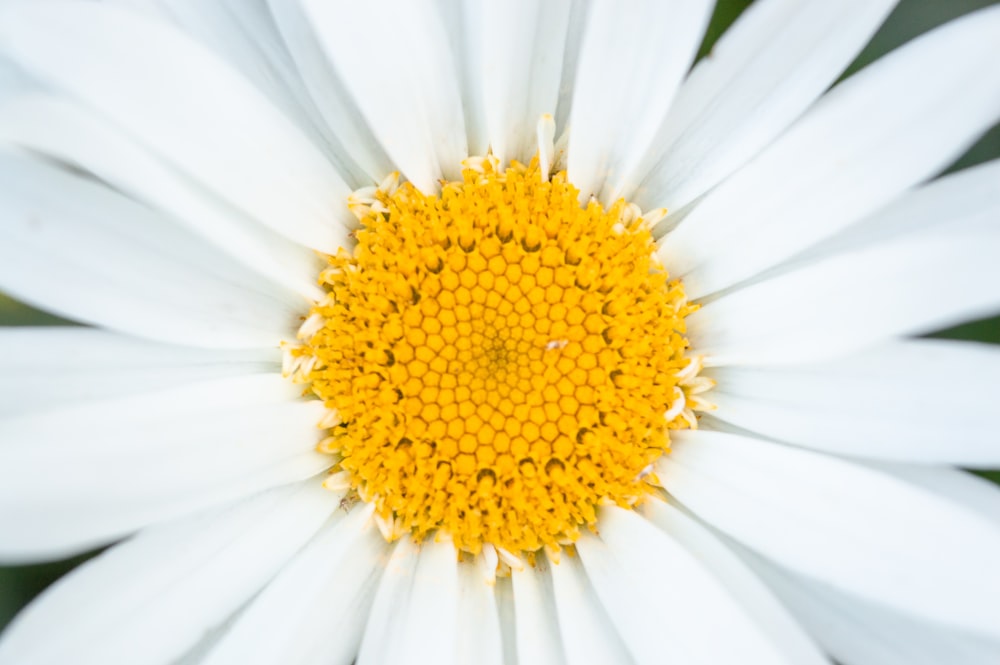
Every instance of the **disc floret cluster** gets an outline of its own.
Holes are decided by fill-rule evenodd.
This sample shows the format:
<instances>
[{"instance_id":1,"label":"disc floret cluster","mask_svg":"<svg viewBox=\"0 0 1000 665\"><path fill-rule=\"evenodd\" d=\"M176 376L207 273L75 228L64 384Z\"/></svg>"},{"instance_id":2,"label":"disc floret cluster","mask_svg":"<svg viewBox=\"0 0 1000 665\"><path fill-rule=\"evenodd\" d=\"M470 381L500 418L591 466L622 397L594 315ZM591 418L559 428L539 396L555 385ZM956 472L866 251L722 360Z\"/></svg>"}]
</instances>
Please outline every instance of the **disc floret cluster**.
<instances>
[{"instance_id":1,"label":"disc floret cluster","mask_svg":"<svg viewBox=\"0 0 1000 665\"><path fill-rule=\"evenodd\" d=\"M377 189L355 195L352 208L361 221L353 251L332 256L320 279L329 296L315 307L301 330L301 345L293 351L297 375L329 409L329 434L320 449L337 456L336 472L362 500L371 502L388 538L446 533L460 550L476 554L487 545L514 554L567 544L596 522L596 507L603 502L631 506L648 491L648 466L669 450L668 429L694 425L693 413L685 405L693 362L686 357L685 316L692 311L681 288L655 260L649 222L635 206L621 201L606 209L595 201L581 207L578 192L561 172L549 178L538 170L538 161L501 170L492 158L468 160L461 182L445 182L439 195L428 195L391 177Z\"/></svg>"}]
</instances>

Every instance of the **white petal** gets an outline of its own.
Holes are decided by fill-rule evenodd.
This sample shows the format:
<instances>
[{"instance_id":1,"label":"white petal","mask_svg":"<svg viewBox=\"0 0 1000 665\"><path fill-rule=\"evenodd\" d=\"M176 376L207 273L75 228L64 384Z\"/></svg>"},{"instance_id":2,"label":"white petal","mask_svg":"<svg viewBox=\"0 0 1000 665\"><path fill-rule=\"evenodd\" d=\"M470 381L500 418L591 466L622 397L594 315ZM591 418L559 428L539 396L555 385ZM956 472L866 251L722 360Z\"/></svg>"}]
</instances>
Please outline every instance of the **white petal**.
<instances>
[{"instance_id":1,"label":"white petal","mask_svg":"<svg viewBox=\"0 0 1000 665\"><path fill-rule=\"evenodd\" d=\"M56 90L61 90L84 101L132 134L190 178L275 231L308 246L330 252L337 250L337 225L352 223L345 201L349 189L327 160L285 116L275 109L262 94L209 51L175 31L125 10L91 2L36 2L11 5L0 17L0 51Z\"/></svg>"},{"instance_id":2,"label":"white petal","mask_svg":"<svg viewBox=\"0 0 1000 665\"><path fill-rule=\"evenodd\" d=\"M537 555L535 566L526 565L520 570L512 570L511 575L513 589L518 663L544 663L555 665L565 662L556 614L555 599L549 569L549 564L540 551Z\"/></svg>"},{"instance_id":3,"label":"white petal","mask_svg":"<svg viewBox=\"0 0 1000 665\"><path fill-rule=\"evenodd\" d=\"M947 175L928 184L905 193L890 204L827 240L799 254L778 268L781 272L819 259L905 238L945 236L952 233L981 229L998 228L997 221L1000 216L1000 160L995 160Z\"/></svg>"},{"instance_id":4,"label":"white petal","mask_svg":"<svg viewBox=\"0 0 1000 665\"><path fill-rule=\"evenodd\" d=\"M456 552L451 541L436 542L432 540L418 546L407 536L397 543L387 564L378 588L357 659L358 665L400 662L415 663L456 663L457 643L459 575Z\"/></svg>"},{"instance_id":5,"label":"white petal","mask_svg":"<svg viewBox=\"0 0 1000 665\"><path fill-rule=\"evenodd\" d=\"M314 283L321 266L314 252L275 233L204 190L198 183L190 181L115 125L78 102L49 95L35 94L14 98L0 106L0 139L69 164L88 172L134 198L162 211L173 220L187 227L242 263L246 267L285 287L314 300L321 299L322 293ZM336 242L347 247L347 228L339 228Z\"/></svg>"},{"instance_id":6,"label":"white petal","mask_svg":"<svg viewBox=\"0 0 1000 665\"><path fill-rule=\"evenodd\" d=\"M718 382L710 400L719 407L713 416L769 438L838 454L924 463L939 463L981 468L1000 466L1000 447L994 417L995 396L1000 394L1000 346L935 340L908 340L889 343L860 354L825 363L779 367L727 367L709 373Z\"/></svg>"},{"instance_id":7,"label":"white petal","mask_svg":"<svg viewBox=\"0 0 1000 665\"><path fill-rule=\"evenodd\" d=\"M839 85L768 149L712 192L663 240L659 254L672 273L683 278L688 296L698 298L747 279L863 218L905 190L935 174L957 157L997 120L1000 109L1000 69L992 66L1000 55L1000 7L970 14L915 40Z\"/></svg>"},{"instance_id":8,"label":"white petal","mask_svg":"<svg viewBox=\"0 0 1000 665\"><path fill-rule=\"evenodd\" d=\"M477 557L476 564L459 564L458 636L457 663L479 663L483 665L501 665L505 663L497 603L494 591L495 584L487 581L489 564L481 557Z\"/></svg>"},{"instance_id":9,"label":"white petal","mask_svg":"<svg viewBox=\"0 0 1000 665\"><path fill-rule=\"evenodd\" d=\"M331 457L313 451L324 433L316 425L324 411L319 401L306 402L297 397L299 389L276 373L217 380L0 421L0 528L4 535L0 557L9 561L63 556L105 543L153 522L171 518L270 487L307 478L331 466Z\"/></svg>"},{"instance_id":10,"label":"white petal","mask_svg":"<svg viewBox=\"0 0 1000 665\"><path fill-rule=\"evenodd\" d=\"M558 563L550 565L551 575L561 637L565 652L565 660L568 665L586 665L590 663L606 663L627 664L633 661L597 596L578 557L563 555Z\"/></svg>"},{"instance_id":11,"label":"white petal","mask_svg":"<svg viewBox=\"0 0 1000 665\"><path fill-rule=\"evenodd\" d=\"M1000 637L1000 620L995 610L1000 591L1000 577L991 573L1000 557L1000 528L959 504L939 497L922 487L881 471L827 456L733 434L691 430L674 435L673 452L658 462L659 478L671 494L708 523L756 551L792 569L859 596L934 621Z\"/></svg>"},{"instance_id":12,"label":"white petal","mask_svg":"<svg viewBox=\"0 0 1000 665\"><path fill-rule=\"evenodd\" d=\"M276 103L292 117L317 147L321 149L352 188L366 186L381 179L389 171L387 158L379 148L356 108L349 105L349 97L341 85L336 89L327 82L322 96L313 95L294 54L300 51L318 53L314 42L307 44L302 38L292 46L277 23L278 17L271 0L223 0L226 10L220 18L220 28L232 24L238 25L247 46L263 55L263 65L254 66L251 54L241 61L240 71L255 81L273 99L279 95ZM198 0L186 0L188 10L196 17L208 3ZM176 8L175 0L159 0ZM344 102L338 103L331 99L334 95ZM232 60L236 54L231 51L227 56Z\"/></svg>"},{"instance_id":13,"label":"white petal","mask_svg":"<svg viewBox=\"0 0 1000 665\"><path fill-rule=\"evenodd\" d=\"M729 547L721 541L708 529L674 505L652 498L642 505L640 511L644 516L687 549L717 577L732 597L743 607L745 612L767 636L775 649L781 651L786 662L798 665L828 663L827 659L799 624Z\"/></svg>"},{"instance_id":14,"label":"white petal","mask_svg":"<svg viewBox=\"0 0 1000 665\"><path fill-rule=\"evenodd\" d=\"M0 101L4 101L8 98L27 93L37 92L38 88L37 82L33 81L21 68L4 58L0 58Z\"/></svg>"},{"instance_id":15,"label":"white petal","mask_svg":"<svg viewBox=\"0 0 1000 665\"><path fill-rule=\"evenodd\" d=\"M688 663L784 663L777 648L745 612L706 565L684 547L648 521L634 512L616 507L604 507L599 514L600 537L587 533L575 544L597 594L637 663L683 662ZM724 626L724 639L719 638Z\"/></svg>"},{"instance_id":16,"label":"white petal","mask_svg":"<svg viewBox=\"0 0 1000 665\"><path fill-rule=\"evenodd\" d=\"M1000 528L1000 494L995 483L967 472L956 469L928 467L896 463L869 463L870 466L899 478L909 484L916 485L941 498L954 502L992 522L996 527Z\"/></svg>"},{"instance_id":17,"label":"white petal","mask_svg":"<svg viewBox=\"0 0 1000 665\"><path fill-rule=\"evenodd\" d=\"M751 364L784 364L832 359L903 334L927 332L990 314L1000 309L1000 263L996 260L1000 247L1000 229L954 229L947 233L917 234L911 239L878 245L837 256L768 279L719 298L687 317L689 338L708 365Z\"/></svg>"},{"instance_id":18,"label":"white petal","mask_svg":"<svg viewBox=\"0 0 1000 665\"><path fill-rule=\"evenodd\" d=\"M230 663L281 663L288 665L318 663L350 665L356 656L388 545L371 523L371 504L358 505L348 516L339 510L310 543L298 553L251 603L201 665L222 665Z\"/></svg>"},{"instance_id":19,"label":"white petal","mask_svg":"<svg viewBox=\"0 0 1000 665\"><path fill-rule=\"evenodd\" d=\"M392 164L367 124L364 116L353 102L344 84L336 74L319 40L320 36L306 15L300 0L266 0L274 21L316 108L328 128L336 153L341 156L340 163L342 168L359 186L381 181L392 169Z\"/></svg>"},{"instance_id":20,"label":"white petal","mask_svg":"<svg viewBox=\"0 0 1000 665\"><path fill-rule=\"evenodd\" d=\"M418 663L457 663L459 579L457 553L449 538L438 541L430 540L421 545L416 569L410 586L406 621L403 626L398 626L390 638L394 643L396 653L403 654L407 661ZM442 652L452 651L451 657Z\"/></svg>"},{"instance_id":21,"label":"white petal","mask_svg":"<svg viewBox=\"0 0 1000 665\"><path fill-rule=\"evenodd\" d=\"M593 3L585 0L571 0L570 14L565 46L562 59L562 71L557 106L554 119L557 130L568 141L568 122L576 87L577 74L579 69L582 43L584 39L591 7ZM561 163L565 169L565 155L562 155Z\"/></svg>"},{"instance_id":22,"label":"white petal","mask_svg":"<svg viewBox=\"0 0 1000 665\"><path fill-rule=\"evenodd\" d=\"M483 11L494 4L481 0L439 0L442 5L442 16L446 23L446 28L458 73L458 79L469 155L485 155L489 148L484 94L483 60L485 55L482 44L491 27L483 20Z\"/></svg>"},{"instance_id":23,"label":"white petal","mask_svg":"<svg viewBox=\"0 0 1000 665\"><path fill-rule=\"evenodd\" d=\"M620 191L622 179L630 177L644 155L649 143L659 128L679 86L694 57L711 13L712 3L705 0L639 0L628 3L597 2L591 6L581 47L569 120L568 179L581 190L581 200L586 201L593 194L607 204L612 193Z\"/></svg>"},{"instance_id":24,"label":"white petal","mask_svg":"<svg viewBox=\"0 0 1000 665\"><path fill-rule=\"evenodd\" d=\"M204 633L202 637L178 659L171 661L171 665L202 665L204 658L214 647L226 632L236 621L247 605L244 605L229 616L226 620Z\"/></svg>"},{"instance_id":25,"label":"white petal","mask_svg":"<svg viewBox=\"0 0 1000 665\"><path fill-rule=\"evenodd\" d=\"M402 630L407 617L408 594L415 574L419 554L415 543L409 538L404 538L396 543L386 564L377 588L370 614L356 661L360 665L392 662L392 651L389 637L396 631ZM404 654L395 654L400 658Z\"/></svg>"},{"instance_id":26,"label":"white petal","mask_svg":"<svg viewBox=\"0 0 1000 665\"><path fill-rule=\"evenodd\" d=\"M503 657L502 662L508 665L519 665L517 639L516 619L512 580L508 577L496 579L495 594L501 628Z\"/></svg>"},{"instance_id":27,"label":"white petal","mask_svg":"<svg viewBox=\"0 0 1000 665\"><path fill-rule=\"evenodd\" d=\"M461 180L461 161L468 155L456 66L439 6L417 3L331 3L324 0L301 0L303 8L310 19L335 69L392 161L408 179L424 192L437 191L439 179Z\"/></svg>"},{"instance_id":28,"label":"white petal","mask_svg":"<svg viewBox=\"0 0 1000 665\"><path fill-rule=\"evenodd\" d=\"M22 301L67 317L147 338L204 347L276 347L282 339L293 339L296 321L306 307L304 300L255 274L155 212L106 187L52 165L20 155L0 152L0 261L0 288Z\"/></svg>"},{"instance_id":29,"label":"white petal","mask_svg":"<svg viewBox=\"0 0 1000 665\"><path fill-rule=\"evenodd\" d=\"M889 610L867 601L838 592L823 584L794 574L744 550L747 561L834 658L844 665L937 665L944 663L959 665L992 665L1000 661L1000 643L908 617L905 613Z\"/></svg>"},{"instance_id":30,"label":"white petal","mask_svg":"<svg viewBox=\"0 0 1000 665\"><path fill-rule=\"evenodd\" d=\"M201 0L102 0L106 3L127 7L180 29L223 58L267 96L270 102L283 111L309 138L318 148L325 149L332 138L296 71L294 62L284 46L270 13L266 0L215 0L208 2ZM335 150L326 150L328 156L340 166L340 156Z\"/></svg>"},{"instance_id":31,"label":"white petal","mask_svg":"<svg viewBox=\"0 0 1000 665\"><path fill-rule=\"evenodd\" d=\"M323 490L316 480L272 492L209 513L150 529L81 566L45 592L17 618L0 642L0 664L52 664L167 663L182 654L214 626L221 623L264 585L298 549L308 541L336 506L336 497Z\"/></svg>"},{"instance_id":32,"label":"white petal","mask_svg":"<svg viewBox=\"0 0 1000 665\"><path fill-rule=\"evenodd\" d=\"M28 413L62 408L69 405L153 391L216 378L266 372L280 373L280 356L278 350L233 351L200 349L154 343L90 328L72 327L0 327L0 417L23 415Z\"/></svg>"},{"instance_id":33,"label":"white petal","mask_svg":"<svg viewBox=\"0 0 1000 665\"><path fill-rule=\"evenodd\" d=\"M644 210L663 207L676 212L709 190L775 139L823 93L869 40L897 0L841 0L837 2L803 2L799 0L759 0L751 4L713 46L711 53L697 64L680 89L647 160L652 169L640 169L635 178L643 183L634 198L630 186L618 193L632 199Z\"/></svg>"},{"instance_id":34,"label":"white petal","mask_svg":"<svg viewBox=\"0 0 1000 665\"><path fill-rule=\"evenodd\" d=\"M535 128L541 114L555 114L562 72L563 56L570 13L570 2L566 0L540 3L534 0L515 0L502 3L484 2L482 6L482 27L483 43L475 45L482 53L481 73L489 142L493 153L503 165L515 159L527 164L537 151Z\"/></svg>"}]
</instances>

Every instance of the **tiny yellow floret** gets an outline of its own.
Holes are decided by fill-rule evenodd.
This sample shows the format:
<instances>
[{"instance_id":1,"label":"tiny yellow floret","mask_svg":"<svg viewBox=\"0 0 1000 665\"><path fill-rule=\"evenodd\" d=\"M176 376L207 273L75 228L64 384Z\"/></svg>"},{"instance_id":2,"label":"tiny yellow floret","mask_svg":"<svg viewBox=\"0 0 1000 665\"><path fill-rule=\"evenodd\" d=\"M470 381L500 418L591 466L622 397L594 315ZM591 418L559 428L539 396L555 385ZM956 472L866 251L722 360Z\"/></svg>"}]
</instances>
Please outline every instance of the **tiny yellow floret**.
<instances>
[{"instance_id":1,"label":"tiny yellow floret","mask_svg":"<svg viewBox=\"0 0 1000 665\"><path fill-rule=\"evenodd\" d=\"M475 554L488 544L514 554L567 545L595 524L597 507L602 501L630 507L650 491L648 466L669 451L668 430L695 424L683 401L692 372L684 319L692 310L681 288L655 259L652 232L635 207L621 200L606 210L594 200L582 208L563 171L543 180L536 159L527 167L516 162L501 172L489 158L463 172L463 181L443 183L440 195L423 194L410 184L382 186L365 204L351 205L361 221L353 251L331 256L320 281L329 296L313 308L295 355L302 369L299 377L330 411L332 426L320 450L338 456L334 471L347 476L360 499L373 503L382 523L391 525L391 537L448 534L459 550Z\"/></svg>"}]
</instances>

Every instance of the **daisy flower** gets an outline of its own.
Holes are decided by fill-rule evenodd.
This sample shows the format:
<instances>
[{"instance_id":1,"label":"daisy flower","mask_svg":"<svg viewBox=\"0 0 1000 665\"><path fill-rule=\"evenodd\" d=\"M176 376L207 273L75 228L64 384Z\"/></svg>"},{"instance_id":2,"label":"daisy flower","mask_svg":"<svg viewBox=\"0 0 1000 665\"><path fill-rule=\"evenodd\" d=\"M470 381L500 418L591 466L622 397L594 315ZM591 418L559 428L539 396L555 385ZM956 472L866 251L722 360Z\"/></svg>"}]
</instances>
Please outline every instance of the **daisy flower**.
<instances>
[{"instance_id":1,"label":"daisy flower","mask_svg":"<svg viewBox=\"0 0 1000 665\"><path fill-rule=\"evenodd\" d=\"M825 663L995 663L1000 645L1000 492L957 468L1000 466L994 415L1000 353L986 346L913 337L1000 310L1000 162L933 179L1000 118L1000 8L981 10L933 30L841 82L835 82L894 6L892 0L758 0L692 68L713 5L708 1L339 2L319 0L8 0L0 5L0 290L85 326L0 329L0 556L9 563L49 560L116 543L44 592L0 638L0 663Z\"/></svg>"}]
</instances>

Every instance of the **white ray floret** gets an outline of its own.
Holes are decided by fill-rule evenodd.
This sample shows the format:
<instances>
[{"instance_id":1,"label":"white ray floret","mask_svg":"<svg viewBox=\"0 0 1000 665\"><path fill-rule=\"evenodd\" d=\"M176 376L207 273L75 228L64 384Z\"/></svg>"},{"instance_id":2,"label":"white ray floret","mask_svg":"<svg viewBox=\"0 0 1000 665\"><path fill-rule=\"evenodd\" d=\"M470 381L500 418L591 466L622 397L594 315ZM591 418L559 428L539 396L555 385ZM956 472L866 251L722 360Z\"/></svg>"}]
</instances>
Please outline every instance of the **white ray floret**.
<instances>
[{"instance_id":1,"label":"white ray floret","mask_svg":"<svg viewBox=\"0 0 1000 665\"><path fill-rule=\"evenodd\" d=\"M647 139L649 149L643 164L649 170L637 169L632 182L642 182L633 192L628 186L611 190L612 197L625 196L644 206L668 206L672 213L682 210L727 177L775 139L811 105L832 84L871 37L897 0L842 0L838 2L802 2L798 0L771 0L752 3L714 45L709 55L698 62L682 86L657 135Z\"/></svg>"},{"instance_id":2,"label":"white ray floret","mask_svg":"<svg viewBox=\"0 0 1000 665\"><path fill-rule=\"evenodd\" d=\"M677 433L672 454L657 463L659 479L680 502L705 521L754 550L794 570L886 606L944 624L1000 638L1000 620L987 610L1000 592L1000 578L983 574L1000 555L1000 530L979 515L891 474L823 455L737 435L701 430Z\"/></svg>"},{"instance_id":3,"label":"white ray floret","mask_svg":"<svg viewBox=\"0 0 1000 665\"><path fill-rule=\"evenodd\" d=\"M826 363L771 367L721 367L710 373L719 386L711 395L720 419L761 435L828 452L879 459L988 468L1000 465L1000 443L996 438L993 400L1000 391L1000 351L993 345L933 340L908 340L881 345L863 353Z\"/></svg>"},{"instance_id":4,"label":"white ray floret","mask_svg":"<svg viewBox=\"0 0 1000 665\"><path fill-rule=\"evenodd\" d=\"M68 2L9 6L17 12L16 19L0 11L0 52L53 88L86 101L192 179L277 232L313 248L335 251L337 224L348 222L346 207L331 202L344 201L350 190L336 171L308 139L261 94L212 53L159 24L103 4ZM204 103L189 105L169 103L172 98L199 99ZM159 72L155 78L143 75L149 71ZM118 85L120 80L131 80L130 86Z\"/></svg>"},{"instance_id":5,"label":"white ray floret","mask_svg":"<svg viewBox=\"0 0 1000 665\"><path fill-rule=\"evenodd\" d=\"M688 296L697 299L742 281L849 226L937 172L961 155L996 119L996 110L1000 105L1000 71L983 65L995 60L1000 39L1000 8L991 8L964 17L916 39L837 86L769 148L708 195L661 244L660 257L684 282ZM905 114L897 107L905 104Z\"/></svg>"},{"instance_id":6,"label":"white ray floret","mask_svg":"<svg viewBox=\"0 0 1000 665\"><path fill-rule=\"evenodd\" d=\"M205 633L252 598L318 530L328 516L335 497L310 480L250 498L244 496L233 505L144 530L142 534L105 553L51 588L10 627L0 645L0 663L67 662L91 665L114 662L170 662L194 645ZM53 635L52 620L68 628Z\"/></svg>"},{"instance_id":7,"label":"white ray floret","mask_svg":"<svg viewBox=\"0 0 1000 665\"><path fill-rule=\"evenodd\" d=\"M371 525L371 506L360 506L346 515L337 511L308 544L300 550L239 616L203 661L203 665L219 665L236 662L270 662L303 663L318 659L327 663L348 665L356 656L373 594L381 573L380 562L388 546ZM338 639L329 639L330 634L336 634Z\"/></svg>"},{"instance_id":8,"label":"white ray floret","mask_svg":"<svg viewBox=\"0 0 1000 665\"><path fill-rule=\"evenodd\" d=\"M300 401L293 387L275 372L209 381L0 420L0 433L5 443L0 449L0 524L9 536L0 547L0 558L10 562L64 557L111 542L147 524L169 519L272 487L312 477L331 466L331 459L314 451L324 433L314 425L323 410L319 403ZM80 439L94 442L81 448Z\"/></svg>"}]
</instances>

